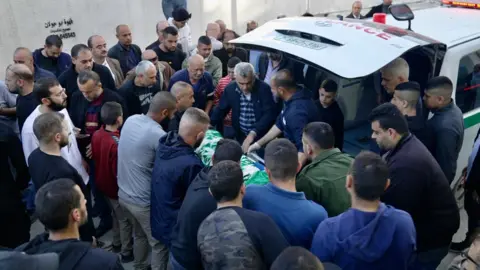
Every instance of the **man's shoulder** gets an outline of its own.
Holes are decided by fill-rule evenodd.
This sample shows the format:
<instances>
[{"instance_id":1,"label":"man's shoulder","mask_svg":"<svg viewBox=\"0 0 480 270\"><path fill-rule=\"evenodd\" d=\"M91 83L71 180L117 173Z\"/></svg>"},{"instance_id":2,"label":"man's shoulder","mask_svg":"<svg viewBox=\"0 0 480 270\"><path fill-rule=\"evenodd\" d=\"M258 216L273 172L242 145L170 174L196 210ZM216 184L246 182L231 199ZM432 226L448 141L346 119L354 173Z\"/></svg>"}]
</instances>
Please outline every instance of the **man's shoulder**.
<instances>
[{"instance_id":1,"label":"man's shoulder","mask_svg":"<svg viewBox=\"0 0 480 270\"><path fill-rule=\"evenodd\" d=\"M175 72L171 78L171 82L173 81L177 82L175 81L181 81L186 80L187 69L186 71L186 69L182 69L180 70Z\"/></svg>"},{"instance_id":2,"label":"man's shoulder","mask_svg":"<svg viewBox=\"0 0 480 270\"><path fill-rule=\"evenodd\" d=\"M99 76L102 76L104 74L109 74L111 77L110 73L111 74L109 69L107 67L100 64L98 64L94 63L93 66L92 71L99 73Z\"/></svg>"},{"instance_id":3,"label":"man's shoulder","mask_svg":"<svg viewBox=\"0 0 480 270\"><path fill-rule=\"evenodd\" d=\"M113 269L117 270L124 269L117 255L113 253L100 248L90 248L86 255L82 261L82 264L86 262L94 269Z\"/></svg>"},{"instance_id":4,"label":"man's shoulder","mask_svg":"<svg viewBox=\"0 0 480 270\"><path fill-rule=\"evenodd\" d=\"M108 57L106 58L107 62L111 62L113 65L117 65L120 66L120 64L118 60L110 57Z\"/></svg>"}]
</instances>

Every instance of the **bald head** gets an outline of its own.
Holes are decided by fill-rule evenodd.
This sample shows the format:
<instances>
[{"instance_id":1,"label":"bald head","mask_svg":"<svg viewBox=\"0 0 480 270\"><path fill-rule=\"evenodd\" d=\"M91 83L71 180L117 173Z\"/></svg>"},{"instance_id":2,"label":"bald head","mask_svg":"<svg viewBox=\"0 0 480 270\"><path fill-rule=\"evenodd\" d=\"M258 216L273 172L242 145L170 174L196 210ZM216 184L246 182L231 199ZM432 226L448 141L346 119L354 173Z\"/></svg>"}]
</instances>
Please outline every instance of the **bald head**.
<instances>
[{"instance_id":1,"label":"bald head","mask_svg":"<svg viewBox=\"0 0 480 270\"><path fill-rule=\"evenodd\" d=\"M157 58L157 53L156 55L155 51L151 50L146 50L142 53L141 58L142 56L142 60L146 60L154 62L152 60L156 58Z\"/></svg>"},{"instance_id":2,"label":"bald head","mask_svg":"<svg viewBox=\"0 0 480 270\"><path fill-rule=\"evenodd\" d=\"M204 59L201 55L197 54L192 56L191 56L188 61L188 69L187 69L189 73L190 79L196 81L200 80L204 73L205 69L205 64Z\"/></svg>"},{"instance_id":3,"label":"bald head","mask_svg":"<svg viewBox=\"0 0 480 270\"><path fill-rule=\"evenodd\" d=\"M16 64L23 64L27 66L31 71L32 72L34 72L34 60L32 54L32 53L28 48L22 47L18 47L15 51L13 57L13 62Z\"/></svg>"},{"instance_id":4,"label":"bald head","mask_svg":"<svg viewBox=\"0 0 480 270\"><path fill-rule=\"evenodd\" d=\"M185 82L179 81L174 84L171 89L170 92L176 99L177 103L177 111L183 112L192 106L195 100L194 99L194 94L193 89L191 85Z\"/></svg>"},{"instance_id":5,"label":"bald head","mask_svg":"<svg viewBox=\"0 0 480 270\"><path fill-rule=\"evenodd\" d=\"M217 23L220 27L222 34L226 29L226 25L224 21L219 19L220 20L216 20L215 23Z\"/></svg>"},{"instance_id":6,"label":"bald head","mask_svg":"<svg viewBox=\"0 0 480 270\"><path fill-rule=\"evenodd\" d=\"M121 24L116 27L116 36L120 43L121 44L128 47L129 46L132 44L132 34L130 29L128 25L122 24Z\"/></svg>"},{"instance_id":7,"label":"bald head","mask_svg":"<svg viewBox=\"0 0 480 270\"><path fill-rule=\"evenodd\" d=\"M163 35L163 30L167 27L169 26L167 21L163 20L161 21L159 21L156 25L156 32L159 37Z\"/></svg>"},{"instance_id":8,"label":"bald head","mask_svg":"<svg viewBox=\"0 0 480 270\"><path fill-rule=\"evenodd\" d=\"M30 68L23 64L12 64L7 67L6 72L6 80L5 82L10 93L25 95L31 92L33 89L34 78L33 73ZM28 88L29 92L27 93L24 91Z\"/></svg>"},{"instance_id":9,"label":"bald head","mask_svg":"<svg viewBox=\"0 0 480 270\"><path fill-rule=\"evenodd\" d=\"M222 32L221 31L220 25L216 23L208 23L207 26L206 32L206 36L210 37L214 37L214 38L218 39Z\"/></svg>"}]
</instances>

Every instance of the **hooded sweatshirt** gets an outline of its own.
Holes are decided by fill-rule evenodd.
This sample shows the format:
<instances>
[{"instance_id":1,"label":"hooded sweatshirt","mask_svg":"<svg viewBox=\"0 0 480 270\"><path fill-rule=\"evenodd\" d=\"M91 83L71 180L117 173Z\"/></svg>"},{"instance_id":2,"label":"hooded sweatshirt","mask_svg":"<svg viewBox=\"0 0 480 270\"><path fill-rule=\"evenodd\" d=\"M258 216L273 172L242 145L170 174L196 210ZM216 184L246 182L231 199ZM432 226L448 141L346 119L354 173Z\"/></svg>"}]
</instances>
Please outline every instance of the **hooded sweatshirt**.
<instances>
[{"instance_id":1,"label":"hooded sweatshirt","mask_svg":"<svg viewBox=\"0 0 480 270\"><path fill-rule=\"evenodd\" d=\"M407 269L410 261L415 250L416 240L416 234L413 222L409 214L405 212L386 205L381 203L377 212L365 212L351 208L346 212L338 216L328 219L320 224L313 239L311 250L322 262L330 262L336 264L345 270L358 269L366 269L370 270L381 269Z\"/></svg>"},{"instance_id":2,"label":"hooded sweatshirt","mask_svg":"<svg viewBox=\"0 0 480 270\"><path fill-rule=\"evenodd\" d=\"M96 248L92 248L89 243L80 241L76 239L68 239L55 241L49 240L49 236L47 233L43 233L34 238L28 243L17 247L16 251L20 251L31 255L36 254L55 253L59 255L59 270L122 270L124 269L117 255L114 254L102 249Z\"/></svg>"},{"instance_id":3,"label":"hooded sweatshirt","mask_svg":"<svg viewBox=\"0 0 480 270\"><path fill-rule=\"evenodd\" d=\"M151 184L151 227L153 237L169 247L170 243L171 233L177 219L177 216L190 184L204 167L203 163L194 151L195 149L189 145L178 135L177 131L171 131L161 138L156 153Z\"/></svg>"},{"instance_id":4,"label":"hooded sweatshirt","mask_svg":"<svg viewBox=\"0 0 480 270\"><path fill-rule=\"evenodd\" d=\"M178 214L177 222L173 229L171 237L171 245L170 250L176 261L186 269L202 269L202 263L200 254L197 248L197 233L202 221L217 209L217 204L214 198L209 192L209 184L208 173L211 167L205 167L197 176L191 184Z\"/></svg>"}]
</instances>

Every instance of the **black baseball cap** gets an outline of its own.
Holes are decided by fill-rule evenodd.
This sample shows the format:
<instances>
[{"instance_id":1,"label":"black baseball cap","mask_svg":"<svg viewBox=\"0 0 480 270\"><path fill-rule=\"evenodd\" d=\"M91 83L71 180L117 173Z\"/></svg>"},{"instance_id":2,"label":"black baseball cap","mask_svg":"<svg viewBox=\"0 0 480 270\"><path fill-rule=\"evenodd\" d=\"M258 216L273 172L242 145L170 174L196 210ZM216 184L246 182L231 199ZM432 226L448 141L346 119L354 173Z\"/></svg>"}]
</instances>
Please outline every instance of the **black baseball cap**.
<instances>
[{"instance_id":1,"label":"black baseball cap","mask_svg":"<svg viewBox=\"0 0 480 270\"><path fill-rule=\"evenodd\" d=\"M189 13L186 9L182 8L177 8L179 9L175 9L172 13L172 16L175 21L179 22L189 20L191 17L191 13Z\"/></svg>"}]
</instances>

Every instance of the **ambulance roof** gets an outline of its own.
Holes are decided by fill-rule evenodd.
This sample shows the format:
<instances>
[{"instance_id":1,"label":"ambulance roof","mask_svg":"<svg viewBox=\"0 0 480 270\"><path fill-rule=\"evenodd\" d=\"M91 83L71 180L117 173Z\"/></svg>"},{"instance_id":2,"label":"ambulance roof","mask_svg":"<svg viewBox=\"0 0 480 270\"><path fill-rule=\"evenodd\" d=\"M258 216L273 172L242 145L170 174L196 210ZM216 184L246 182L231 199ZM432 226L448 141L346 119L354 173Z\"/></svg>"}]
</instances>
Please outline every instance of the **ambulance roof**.
<instances>
[{"instance_id":1,"label":"ambulance roof","mask_svg":"<svg viewBox=\"0 0 480 270\"><path fill-rule=\"evenodd\" d=\"M472 39L480 38L480 9L474 9L457 7L439 6L437 7L412 11L415 17L412 21L412 30L415 32L434 39L451 47ZM390 14L387 18L387 24L401 28L407 28L408 22L396 21Z\"/></svg>"},{"instance_id":2,"label":"ambulance roof","mask_svg":"<svg viewBox=\"0 0 480 270\"><path fill-rule=\"evenodd\" d=\"M345 78L356 78L366 76L378 70L396 58L415 47L433 44L440 44L440 42L413 32L386 25L363 20L348 20L342 21L329 18L307 17L294 17L270 21L255 30L230 42L252 49L276 50L285 52L310 64L319 66Z\"/></svg>"}]
</instances>

